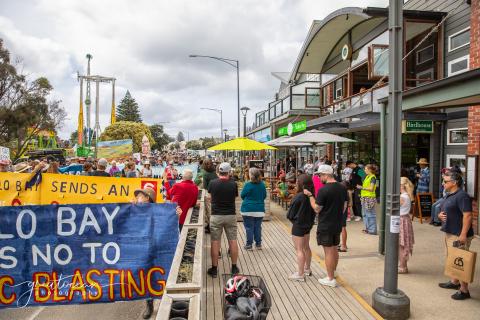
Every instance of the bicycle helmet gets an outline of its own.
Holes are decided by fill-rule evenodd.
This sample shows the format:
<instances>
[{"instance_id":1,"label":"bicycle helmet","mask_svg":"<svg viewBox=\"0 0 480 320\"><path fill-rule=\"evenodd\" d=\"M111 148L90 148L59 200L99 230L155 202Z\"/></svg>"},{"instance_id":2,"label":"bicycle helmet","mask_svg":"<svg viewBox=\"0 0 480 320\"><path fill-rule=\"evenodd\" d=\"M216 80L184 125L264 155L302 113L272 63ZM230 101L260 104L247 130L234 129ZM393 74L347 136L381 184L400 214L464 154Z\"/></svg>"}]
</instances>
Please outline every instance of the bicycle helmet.
<instances>
[{"instance_id":1,"label":"bicycle helmet","mask_svg":"<svg viewBox=\"0 0 480 320\"><path fill-rule=\"evenodd\" d=\"M225 293L224 296L224 298L227 304L234 305L236 302L237 296L233 293Z\"/></svg>"},{"instance_id":2,"label":"bicycle helmet","mask_svg":"<svg viewBox=\"0 0 480 320\"><path fill-rule=\"evenodd\" d=\"M232 293L236 295L238 297L243 296L247 296L251 286L250 287L250 282L247 277L243 276L233 276L235 277L231 278L226 282L224 290L225 290L225 293Z\"/></svg>"}]
</instances>

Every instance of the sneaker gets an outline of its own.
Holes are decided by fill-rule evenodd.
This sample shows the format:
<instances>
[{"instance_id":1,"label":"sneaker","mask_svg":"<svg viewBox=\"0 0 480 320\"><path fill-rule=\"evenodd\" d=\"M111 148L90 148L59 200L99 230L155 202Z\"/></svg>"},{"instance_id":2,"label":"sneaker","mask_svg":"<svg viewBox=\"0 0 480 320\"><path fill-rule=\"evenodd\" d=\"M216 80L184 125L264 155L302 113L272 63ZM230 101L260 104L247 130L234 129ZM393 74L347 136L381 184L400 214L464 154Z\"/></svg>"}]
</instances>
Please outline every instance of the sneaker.
<instances>
[{"instance_id":1,"label":"sneaker","mask_svg":"<svg viewBox=\"0 0 480 320\"><path fill-rule=\"evenodd\" d=\"M443 283L439 283L439 287L441 288L448 289L452 289L459 290L460 288L460 283L456 284L455 284L450 281Z\"/></svg>"},{"instance_id":2,"label":"sneaker","mask_svg":"<svg viewBox=\"0 0 480 320\"><path fill-rule=\"evenodd\" d=\"M255 246L257 250L262 250L262 244L256 244L256 246Z\"/></svg>"},{"instance_id":3,"label":"sneaker","mask_svg":"<svg viewBox=\"0 0 480 320\"><path fill-rule=\"evenodd\" d=\"M239 268L236 266L232 266L231 271L232 274L235 275L239 274L240 272Z\"/></svg>"},{"instance_id":4,"label":"sneaker","mask_svg":"<svg viewBox=\"0 0 480 320\"><path fill-rule=\"evenodd\" d=\"M326 286L332 287L336 287L337 285L337 283L335 279L332 279L330 280L327 275L327 277L318 279L318 282L323 285Z\"/></svg>"},{"instance_id":5,"label":"sneaker","mask_svg":"<svg viewBox=\"0 0 480 320\"><path fill-rule=\"evenodd\" d=\"M463 300L471 298L470 293L468 292L463 292L459 290L454 294L451 297L452 299L457 300Z\"/></svg>"},{"instance_id":6,"label":"sneaker","mask_svg":"<svg viewBox=\"0 0 480 320\"><path fill-rule=\"evenodd\" d=\"M362 220L362 218L358 216L357 215L354 219L354 221L356 221L357 222Z\"/></svg>"},{"instance_id":7,"label":"sneaker","mask_svg":"<svg viewBox=\"0 0 480 320\"><path fill-rule=\"evenodd\" d=\"M305 269L304 271L304 275L307 276L312 276L312 272L311 269Z\"/></svg>"},{"instance_id":8,"label":"sneaker","mask_svg":"<svg viewBox=\"0 0 480 320\"><path fill-rule=\"evenodd\" d=\"M351 218L349 216L346 221L349 222L351 222Z\"/></svg>"},{"instance_id":9,"label":"sneaker","mask_svg":"<svg viewBox=\"0 0 480 320\"><path fill-rule=\"evenodd\" d=\"M244 249L248 251L254 250L253 249L252 245L246 245L245 244Z\"/></svg>"},{"instance_id":10,"label":"sneaker","mask_svg":"<svg viewBox=\"0 0 480 320\"><path fill-rule=\"evenodd\" d=\"M144 311L142 315L143 319L150 319L151 315L152 317L153 309L153 300L151 299L147 299L146 302L146 306Z\"/></svg>"},{"instance_id":11,"label":"sneaker","mask_svg":"<svg viewBox=\"0 0 480 320\"><path fill-rule=\"evenodd\" d=\"M218 271L217 267L212 267L207 270L208 276L209 274L212 278L216 278L218 275Z\"/></svg>"},{"instance_id":12,"label":"sneaker","mask_svg":"<svg viewBox=\"0 0 480 320\"><path fill-rule=\"evenodd\" d=\"M289 276L288 279L292 281L303 282L305 282L305 275L302 276L297 273L299 272L295 272Z\"/></svg>"}]
</instances>

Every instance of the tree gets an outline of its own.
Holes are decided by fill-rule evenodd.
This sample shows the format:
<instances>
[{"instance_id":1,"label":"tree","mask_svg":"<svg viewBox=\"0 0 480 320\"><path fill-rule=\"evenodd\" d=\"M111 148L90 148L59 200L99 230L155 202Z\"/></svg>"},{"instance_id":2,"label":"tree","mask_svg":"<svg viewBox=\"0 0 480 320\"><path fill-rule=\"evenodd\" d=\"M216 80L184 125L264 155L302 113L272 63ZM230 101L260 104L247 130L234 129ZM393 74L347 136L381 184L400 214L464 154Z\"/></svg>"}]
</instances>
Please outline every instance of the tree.
<instances>
[{"instance_id":1,"label":"tree","mask_svg":"<svg viewBox=\"0 0 480 320\"><path fill-rule=\"evenodd\" d=\"M186 148L192 150L202 150L202 142L198 140L191 140L186 143Z\"/></svg>"},{"instance_id":2,"label":"tree","mask_svg":"<svg viewBox=\"0 0 480 320\"><path fill-rule=\"evenodd\" d=\"M33 81L28 81L25 76L17 72L18 63L15 65L11 64L9 51L3 47L3 42L0 38L0 144L11 148L13 160L22 155L26 150L30 141L39 134L42 130L55 131L61 127L66 117L66 112L60 104L61 101L48 101L47 98L53 89L47 78L41 77Z\"/></svg>"},{"instance_id":3,"label":"tree","mask_svg":"<svg viewBox=\"0 0 480 320\"><path fill-rule=\"evenodd\" d=\"M158 124L154 124L149 127L150 131L155 142L152 146L152 149L162 150L164 146L168 144L170 141L171 143L173 139L165 133L164 134L164 129L162 125Z\"/></svg>"},{"instance_id":4,"label":"tree","mask_svg":"<svg viewBox=\"0 0 480 320\"><path fill-rule=\"evenodd\" d=\"M120 140L125 139L133 139L133 152L141 152L142 139L145 134L149 140L152 146L155 142L149 128L146 124L134 122L126 121L119 121L107 127L100 137L100 141Z\"/></svg>"},{"instance_id":5,"label":"tree","mask_svg":"<svg viewBox=\"0 0 480 320\"><path fill-rule=\"evenodd\" d=\"M181 132L178 132L177 136L177 140L178 142L185 141L184 135L183 132L179 131Z\"/></svg>"},{"instance_id":6,"label":"tree","mask_svg":"<svg viewBox=\"0 0 480 320\"><path fill-rule=\"evenodd\" d=\"M117 107L116 112L116 121L120 121L142 122L138 104L135 100L131 95L129 91L127 90L126 94Z\"/></svg>"},{"instance_id":7,"label":"tree","mask_svg":"<svg viewBox=\"0 0 480 320\"><path fill-rule=\"evenodd\" d=\"M217 144L216 139L212 137L206 137L201 139L202 144L202 148L205 150L206 150L211 147Z\"/></svg>"}]
</instances>

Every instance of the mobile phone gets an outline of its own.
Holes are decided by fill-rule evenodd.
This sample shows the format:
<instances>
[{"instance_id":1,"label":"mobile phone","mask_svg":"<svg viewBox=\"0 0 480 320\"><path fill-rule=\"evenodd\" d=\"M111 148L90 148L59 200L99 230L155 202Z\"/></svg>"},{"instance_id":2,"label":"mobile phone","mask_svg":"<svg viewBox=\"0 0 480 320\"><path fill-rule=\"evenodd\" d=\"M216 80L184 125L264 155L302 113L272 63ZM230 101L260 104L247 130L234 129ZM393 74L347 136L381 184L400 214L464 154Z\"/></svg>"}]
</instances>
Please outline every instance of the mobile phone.
<instances>
[{"instance_id":1,"label":"mobile phone","mask_svg":"<svg viewBox=\"0 0 480 320\"><path fill-rule=\"evenodd\" d=\"M461 244L459 240L457 240L453 242L453 247L456 247L457 248L461 246Z\"/></svg>"}]
</instances>

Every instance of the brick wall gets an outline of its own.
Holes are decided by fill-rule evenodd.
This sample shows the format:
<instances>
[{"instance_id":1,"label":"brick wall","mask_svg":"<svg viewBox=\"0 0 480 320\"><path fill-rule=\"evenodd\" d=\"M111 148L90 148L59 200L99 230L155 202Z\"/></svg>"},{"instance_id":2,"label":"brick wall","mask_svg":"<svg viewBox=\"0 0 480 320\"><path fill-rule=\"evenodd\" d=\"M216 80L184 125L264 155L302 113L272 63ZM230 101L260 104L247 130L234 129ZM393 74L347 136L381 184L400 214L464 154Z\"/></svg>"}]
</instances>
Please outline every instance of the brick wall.
<instances>
[{"instance_id":1,"label":"brick wall","mask_svg":"<svg viewBox=\"0 0 480 320\"><path fill-rule=\"evenodd\" d=\"M471 17L470 40L470 69L480 68L480 0L471 0ZM475 106L470 106L468 112L468 138L467 155L480 155L480 105ZM473 204L474 216L474 230L478 231L478 216L479 210L477 198L476 198Z\"/></svg>"}]
</instances>

